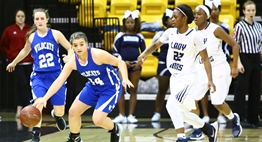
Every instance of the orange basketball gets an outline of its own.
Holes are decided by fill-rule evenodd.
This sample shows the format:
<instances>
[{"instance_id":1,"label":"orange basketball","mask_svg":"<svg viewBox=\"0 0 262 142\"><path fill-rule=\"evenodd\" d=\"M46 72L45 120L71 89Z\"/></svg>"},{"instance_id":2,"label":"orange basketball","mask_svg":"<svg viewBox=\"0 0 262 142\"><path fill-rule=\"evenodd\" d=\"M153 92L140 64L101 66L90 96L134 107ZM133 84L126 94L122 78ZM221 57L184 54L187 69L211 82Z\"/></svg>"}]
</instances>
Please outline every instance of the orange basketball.
<instances>
[{"instance_id":1,"label":"orange basketball","mask_svg":"<svg viewBox=\"0 0 262 142\"><path fill-rule=\"evenodd\" d=\"M40 122L41 118L41 114L39 110L35 107L31 105L25 107L21 110L20 119L21 122L24 126L29 127L33 127L35 126Z\"/></svg>"}]
</instances>

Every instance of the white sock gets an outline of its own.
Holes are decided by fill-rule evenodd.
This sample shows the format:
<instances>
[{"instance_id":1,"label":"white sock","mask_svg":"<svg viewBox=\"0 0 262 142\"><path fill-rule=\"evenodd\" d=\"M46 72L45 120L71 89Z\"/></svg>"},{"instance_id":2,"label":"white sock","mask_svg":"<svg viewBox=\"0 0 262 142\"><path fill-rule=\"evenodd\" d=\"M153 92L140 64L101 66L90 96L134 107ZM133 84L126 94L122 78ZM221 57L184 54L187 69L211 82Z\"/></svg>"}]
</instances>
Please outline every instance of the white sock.
<instances>
[{"instance_id":1,"label":"white sock","mask_svg":"<svg viewBox=\"0 0 262 142\"><path fill-rule=\"evenodd\" d=\"M178 133L177 136L177 138L186 138L185 133Z\"/></svg>"},{"instance_id":2,"label":"white sock","mask_svg":"<svg viewBox=\"0 0 262 142\"><path fill-rule=\"evenodd\" d=\"M229 111L231 112L227 115L225 116L230 120L232 120L234 117L234 115L232 111Z\"/></svg>"},{"instance_id":3,"label":"white sock","mask_svg":"<svg viewBox=\"0 0 262 142\"><path fill-rule=\"evenodd\" d=\"M184 121L188 123L189 124L193 125L193 128L202 128L204 126L205 122L197 115L191 112L183 112L182 114Z\"/></svg>"}]
</instances>

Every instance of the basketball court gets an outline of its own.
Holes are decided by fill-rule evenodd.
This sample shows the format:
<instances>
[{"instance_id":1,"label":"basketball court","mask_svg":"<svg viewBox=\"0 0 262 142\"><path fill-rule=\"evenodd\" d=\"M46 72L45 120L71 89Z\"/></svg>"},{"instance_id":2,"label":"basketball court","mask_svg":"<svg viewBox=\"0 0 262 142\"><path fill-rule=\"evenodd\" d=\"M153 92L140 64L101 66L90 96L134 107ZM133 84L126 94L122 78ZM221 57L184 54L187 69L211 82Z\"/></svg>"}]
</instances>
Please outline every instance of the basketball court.
<instances>
[{"instance_id":1,"label":"basketball court","mask_svg":"<svg viewBox=\"0 0 262 142\"><path fill-rule=\"evenodd\" d=\"M161 123L151 123L149 118L138 118L139 122L136 124L121 124L124 129L121 136L121 142L176 142L176 133L173 127L171 120L167 118L161 119ZM19 120L14 117L16 113L0 113L1 117L0 126L0 142L30 142L31 137L30 133L26 127L22 127L22 130L17 130L18 126L22 124L19 124ZM242 141L251 142L262 142L262 127L256 128L250 128L247 124L243 124L243 130L242 135L238 138L233 138L231 131L231 125L229 121L227 124L220 125L220 129L218 135L218 142L238 142ZM109 142L110 134L105 130L101 128L95 126L91 121L91 117L85 114L82 118L83 124L81 130L81 137L84 142ZM61 132L57 130L54 119L49 115L44 115L43 119L42 130L41 128L42 133L41 142L65 142L69 133L69 129ZM192 128L186 128L187 135L192 132ZM205 139L198 142L208 142L207 136ZM66 121L68 116L65 116Z\"/></svg>"}]
</instances>

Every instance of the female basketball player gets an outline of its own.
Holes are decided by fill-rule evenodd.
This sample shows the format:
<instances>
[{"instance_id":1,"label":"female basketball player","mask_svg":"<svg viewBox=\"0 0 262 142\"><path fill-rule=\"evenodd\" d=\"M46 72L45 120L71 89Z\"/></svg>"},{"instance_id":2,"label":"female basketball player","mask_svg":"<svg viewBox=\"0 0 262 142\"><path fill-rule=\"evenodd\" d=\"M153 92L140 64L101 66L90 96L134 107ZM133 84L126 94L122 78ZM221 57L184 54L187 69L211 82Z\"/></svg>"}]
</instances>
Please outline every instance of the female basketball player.
<instances>
[{"instance_id":1,"label":"female basketball player","mask_svg":"<svg viewBox=\"0 0 262 142\"><path fill-rule=\"evenodd\" d=\"M140 79L141 69L141 68L134 70L134 67L137 63L137 58L140 54L142 52L145 50L145 43L143 35L140 32L141 25L139 17L139 12L140 11L136 10L132 12L128 10L127 10L124 15L123 22L123 30L116 35L114 43L113 55L121 59L126 63L128 70L128 75L130 80L134 86L135 87L128 90L130 94L129 107L129 114L127 118L125 115L125 100L124 93L125 95L125 90L123 90L121 97L118 104L119 112L119 114L113 121L117 123L127 123L125 122L134 123L138 121L138 120L133 116L135 109L137 101L137 93L138 83Z\"/></svg>"},{"instance_id":2,"label":"female basketball player","mask_svg":"<svg viewBox=\"0 0 262 142\"><path fill-rule=\"evenodd\" d=\"M122 84L125 89L128 85L128 87L133 87L133 84L128 80L127 69L125 62L111 55L107 52L99 49L88 47L88 40L85 34L81 32L77 32L72 34L70 38L70 42L75 52L74 57L71 57L64 67L62 72L49 89L46 94L40 102L36 102L34 105L38 106L39 105L46 105L46 101L57 92L57 91L64 83L70 74L73 70L77 70L82 76L87 77L89 81L88 81L83 89L76 98L71 107L69 111L69 121L70 133L68 142L81 142L80 134L81 120L81 116L85 111L91 107L95 109L92 117L94 124L108 130L111 134L111 142L120 142L119 137L120 130L120 126L112 122L112 121L107 115L113 110L121 96L122 90ZM122 76L122 83L120 78L116 70L111 66L117 66Z\"/></svg>"},{"instance_id":3,"label":"female basketball player","mask_svg":"<svg viewBox=\"0 0 262 142\"><path fill-rule=\"evenodd\" d=\"M47 10L40 8L33 10L34 24L31 29L26 35L26 43L24 47L20 52L16 58L7 66L6 70L10 72L14 71L16 65L23 59L32 51L31 56L34 58L33 69L31 76L31 83L33 98L36 103L39 98L43 97L50 86L62 71L62 66L60 61L59 52L59 43L68 51L68 56L70 56L73 54L70 43L69 43L61 32L53 29L48 28L47 24L49 19L49 15ZM58 130L66 130L66 122L62 117L64 114L64 109L66 93L66 88L65 83L59 90L51 99L51 104L53 105L54 111L52 111L52 115L56 120ZM31 142L39 142L41 133L40 132L41 122L33 128L33 137ZM63 55L65 63L68 60L67 56ZM38 107L39 110L42 111L43 107Z\"/></svg>"},{"instance_id":4,"label":"female basketball player","mask_svg":"<svg viewBox=\"0 0 262 142\"><path fill-rule=\"evenodd\" d=\"M153 55L157 57L159 61L158 62L157 74L158 76L158 91L155 103L155 112L152 118L151 117L151 121L156 122L154 121L159 121L161 117L161 112L163 107L165 96L168 90L169 86L169 81L171 74L167 68L166 63L166 59L168 48L168 42L167 42L160 47L160 52L154 52ZM166 29L173 27L172 19L173 13L173 11L169 9L166 9L165 13L163 14L162 21L163 25L167 28ZM165 31L159 31L153 38L152 43L155 43L160 37L164 32Z\"/></svg>"},{"instance_id":5,"label":"female basketball player","mask_svg":"<svg viewBox=\"0 0 262 142\"><path fill-rule=\"evenodd\" d=\"M189 28L188 24L189 24L194 20L194 16L192 10L188 5L183 4L176 7L174 11L172 20L175 28L170 28L165 31L158 41L153 44L144 51L138 58L138 63L142 65L143 62L147 55L155 51L158 47L162 45L167 41L169 42L169 47L167 57L167 66L172 75L171 74L170 81L170 86L174 86L170 88L171 94L168 99L166 107L176 130L178 139L177 142L188 142L185 136L184 127L184 122L185 122L201 129L204 133L208 135L210 142L215 142L217 138L218 127L218 123L216 122L210 125L206 123L198 116L190 111L195 108L195 100L200 100L208 89L209 86L212 92L216 92L215 86L212 81L211 66L210 62L208 58L207 52L204 46L203 39L194 29ZM208 83L202 81L203 79L198 73L196 69L196 59L199 53L201 57L202 57L208 78Z\"/></svg>"},{"instance_id":6,"label":"female basketball player","mask_svg":"<svg viewBox=\"0 0 262 142\"><path fill-rule=\"evenodd\" d=\"M242 131L242 128L240 124L240 120L238 114L232 112L232 111L228 105L225 101L226 97L228 93L232 77L235 78L238 74L238 69L237 67L238 63L239 47L235 40L228 35L219 25L207 21L209 20L210 14L210 10L207 6L203 5L198 5L195 10L195 22L197 26L196 28L198 32L200 32L204 38L204 42L207 49L208 55L211 63L212 69L213 80L216 85L217 91L213 93L210 93L211 101L215 108L225 115L228 119L232 121L232 133L234 137L239 137ZM233 58L233 63L231 71L225 55L222 49L222 39L231 46L232 46L234 59ZM196 129L188 138L192 140L197 140L205 138L200 129ZM205 76L205 70L201 58L198 62L198 70L201 75L204 76L206 81L209 80Z\"/></svg>"}]
</instances>

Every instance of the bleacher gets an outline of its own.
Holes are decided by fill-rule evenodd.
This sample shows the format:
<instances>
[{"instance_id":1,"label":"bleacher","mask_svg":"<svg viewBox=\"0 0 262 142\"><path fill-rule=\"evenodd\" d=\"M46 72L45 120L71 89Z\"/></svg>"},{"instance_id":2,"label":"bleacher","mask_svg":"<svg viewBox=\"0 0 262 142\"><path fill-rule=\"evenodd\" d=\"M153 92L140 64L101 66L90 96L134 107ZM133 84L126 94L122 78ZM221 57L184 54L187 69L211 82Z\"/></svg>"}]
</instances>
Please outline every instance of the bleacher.
<instances>
[{"instance_id":1,"label":"bleacher","mask_svg":"<svg viewBox=\"0 0 262 142\"><path fill-rule=\"evenodd\" d=\"M114 38L116 34L120 31L120 27L123 23L122 22L123 15L126 10L130 10L132 11L136 9L140 11L140 20L147 22L154 22L159 24L159 26L163 26L162 23L162 16L166 8L174 9L178 5L187 3L194 10L197 5L203 4L203 0L93 0L93 4L91 0L70 0L71 4L76 5L77 14L77 18L80 26L84 28L98 28L98 32L102 35L98 39L94 41L93 46L104 49L110 52L112 51ZM230 34L232 34L233 28L236 21L239 16L239 6L236 0L221 0L222 7L220 16L220 20L226 23L230 26ZM142 71L141 78L150 78L156 75L157 59L151 55L150 55L145 62ZM144 35L147 48L151 44L153 36L155 35L157 31L155 32L142 31L143 36ZM105 26L115 26L119 28L111 30L106 31L100 27ZM105 20L106 18L113 19L120 19L116 22ZM59 0L59 2L68 3L68 0ZM194 28L195 24L193 23L189 26Z\"/></svg>"}]
</instances>

